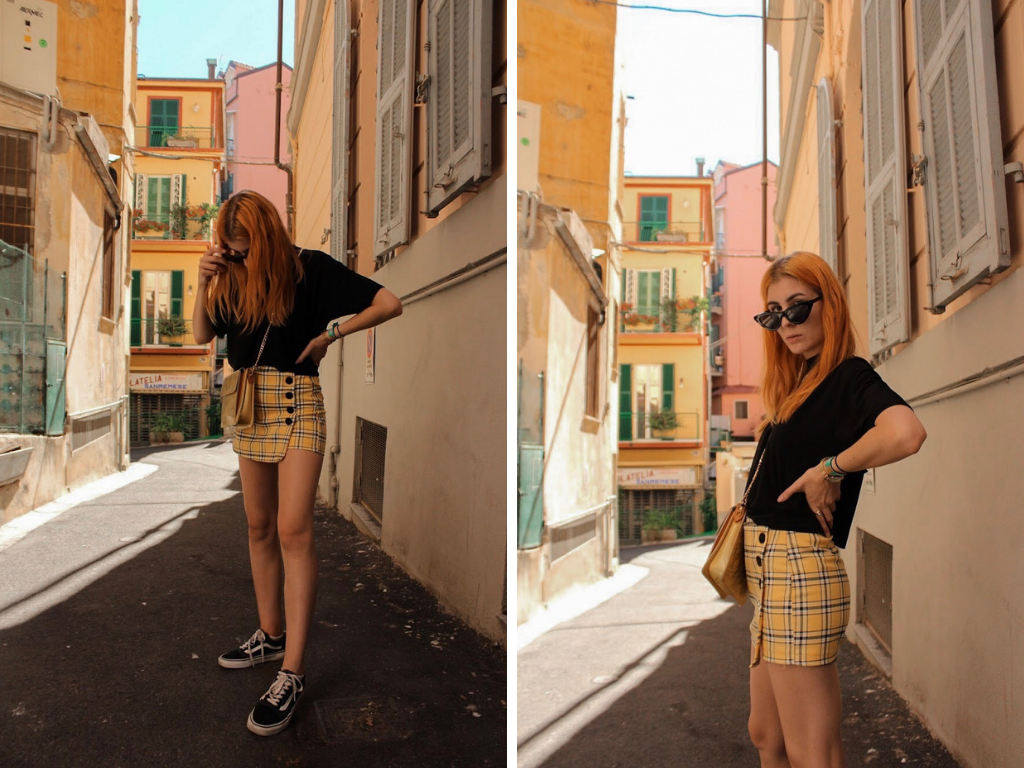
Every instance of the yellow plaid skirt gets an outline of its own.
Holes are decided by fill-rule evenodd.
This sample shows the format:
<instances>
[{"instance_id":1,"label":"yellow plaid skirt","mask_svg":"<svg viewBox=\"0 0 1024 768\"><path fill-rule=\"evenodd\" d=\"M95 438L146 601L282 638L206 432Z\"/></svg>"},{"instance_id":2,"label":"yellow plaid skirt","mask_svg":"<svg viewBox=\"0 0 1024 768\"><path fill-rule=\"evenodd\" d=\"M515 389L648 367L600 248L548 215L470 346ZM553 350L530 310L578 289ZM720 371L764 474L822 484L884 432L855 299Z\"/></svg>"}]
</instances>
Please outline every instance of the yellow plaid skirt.
<instances>
[{"instance_id":1,"label":"yellow plaid skirt","mask_svg":"<svg viewBox=\"0 0 1024 768\"><path fill-rule=\"evenodd\" d=\"M850 608L850 587L844 564L837 548L830 537L819 534L778 530L756 525L748 517L744 526L744 547L748 589L754 608L754 616L750 625L751 645L750 668L763 661L785 665L816 666L829 664L836 660L849 618Z\"/></svg>"},{"instance_id":2,"label":"yellow plaid skirt","mask_svg":"<svg viewBox=\"0 0 1024 768\"><path fill-rule=\"evenodd\" d=\"M281 461L289 449L304 450L324 454L326 445L326 423L323 397L318 377L282 372L272 367L260 366L256 368L256 394L254 423L249 427L235 430L232 447L237 454L256 461L274 463Z\"/></svg>"}]
</instances>

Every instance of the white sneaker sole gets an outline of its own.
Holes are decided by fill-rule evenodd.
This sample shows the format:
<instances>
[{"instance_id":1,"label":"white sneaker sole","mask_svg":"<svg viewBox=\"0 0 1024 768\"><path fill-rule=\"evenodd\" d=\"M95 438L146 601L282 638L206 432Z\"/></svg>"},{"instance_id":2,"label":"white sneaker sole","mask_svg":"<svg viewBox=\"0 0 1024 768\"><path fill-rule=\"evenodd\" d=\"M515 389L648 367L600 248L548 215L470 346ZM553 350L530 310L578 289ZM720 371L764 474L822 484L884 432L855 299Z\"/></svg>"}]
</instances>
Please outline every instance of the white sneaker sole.
<instances>
[{"instance_id":1,"label":"white sneaker sole","mask_svg":"<svg viewBox=\"0 0 1024 768\"><path fill-rule=\"evenodd\" d=\"M249 668L257 666L261 664L280 660L285 657L285 650L260 655L256 654L251 659L233 660L225 659L223 656L218 658L218 663L222 668L231 669Z\"/></svg>"},{"instance_id":2,"label":"white sneaker sole","mask_svg":"<svg viewBox=\"0 0 1024 768\"><path fill-rule=\"evenodd\" d=\"M287 728L294 714L294 708L291 713L287 716L283 722L273 726L262 726L254 722L251 712L247 721L247 726L248 730L257 735L262 736L270 736L279 733Z\"/></svg>"}]
</instances>

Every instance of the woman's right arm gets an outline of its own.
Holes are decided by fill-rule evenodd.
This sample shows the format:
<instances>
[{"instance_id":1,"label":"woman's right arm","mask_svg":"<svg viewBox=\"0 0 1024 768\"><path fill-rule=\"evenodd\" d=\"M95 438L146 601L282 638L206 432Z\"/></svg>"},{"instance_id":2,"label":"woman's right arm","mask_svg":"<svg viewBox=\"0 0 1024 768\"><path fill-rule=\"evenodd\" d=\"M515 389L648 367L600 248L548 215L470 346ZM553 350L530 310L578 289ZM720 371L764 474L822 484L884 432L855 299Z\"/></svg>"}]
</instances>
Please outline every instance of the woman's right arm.
<instances>
[{"instance_id":1,"label":"woman's right arm","mask_svg":"<svg viewBox=\"0 0 1024 768\"><path fill-rule=\"evenodd\" d=\"M200 259L198 286L193 315L193 333L198 344L207 344L214 338L216 334L206 308L208 287L210 281L214 276L226 272L229 267L228 263L219 255L220 251L218 247L211 245Z\"/></svg>"}]
</instances>

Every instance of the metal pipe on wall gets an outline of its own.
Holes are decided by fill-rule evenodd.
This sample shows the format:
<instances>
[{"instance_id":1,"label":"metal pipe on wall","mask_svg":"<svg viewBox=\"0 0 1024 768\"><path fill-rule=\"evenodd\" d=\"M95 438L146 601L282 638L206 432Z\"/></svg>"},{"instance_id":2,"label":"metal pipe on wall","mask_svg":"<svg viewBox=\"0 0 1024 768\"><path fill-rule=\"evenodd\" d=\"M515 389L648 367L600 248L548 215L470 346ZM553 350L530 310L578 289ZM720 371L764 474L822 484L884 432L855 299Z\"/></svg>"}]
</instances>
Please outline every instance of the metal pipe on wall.
<instances>
[{"instance_id":1,"label":"metal pipe on wall","mask_svg":"<svg viewBox=\"0 0 1024 768\"><path fill-rule=\"evenodd\" d=\"M767 119L768 115L767 104L767 35L768 13L768 0L763 0L762 36L762 158L762 257L768 260L767 245L767 233L768 229L767 210L768 176L768 138Z\"/></svg>"},{"instance_id":2,"label":"metal pipe on wall","mask_svg":"<svg viewBox=\"0 0 1024 768\"><path fill-rule=\"evenodd\" d=\"M279 169L286 171L287 176L286 207L287 228L290 236L294 237L293 179L293 172L291 164L284 164L280 162L281 108L283 86L282 81L283 18L284 0L279 0L277 39L276 83L275 87L276 95L275 120L274 163Z\"/></svg>"}]
</instances>

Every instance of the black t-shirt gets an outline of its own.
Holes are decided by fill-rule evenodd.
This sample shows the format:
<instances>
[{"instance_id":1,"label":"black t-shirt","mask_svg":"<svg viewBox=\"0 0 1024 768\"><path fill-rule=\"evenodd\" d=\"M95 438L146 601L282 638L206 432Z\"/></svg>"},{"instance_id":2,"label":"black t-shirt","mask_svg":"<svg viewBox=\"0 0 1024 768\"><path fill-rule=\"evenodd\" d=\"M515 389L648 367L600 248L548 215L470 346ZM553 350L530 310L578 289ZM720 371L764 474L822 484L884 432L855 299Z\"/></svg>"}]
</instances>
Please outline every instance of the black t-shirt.
<instances>
[{"instance_id":1,"label":"black t-shirt","mask_svg":"<svg viewBox=\"0 0 1024 768\"><path fill-rule=\"evenodd\" d=\"M796 493L781 504L777 498L807 471L826 457L836 455L850 447L874 426L876 419L886 408L907 403L888 386L865 359L852 357L838 364L797 409L788 421L766 427L759 441L751 467L751 477L763 452L764 458L748 499L748 514L755 523L779 530L823 533L817 518L811 511L803 493ZM841 494L834 514L833 539L837 546L845 548L857 503L864 472L856 472L846 476L841 483Z\"/></svg>"},{"instance_id":2,"label":"black t-shirt","mask_svg":"<svg viewBox=\"0 0 1024 768\"><path fill-rule=\"evenodd\" d=\"M381 287L378 283L349 269L323 252L303 249L300 254L304 272L303 279L297 284L293 310L284 326L270 328L259 364L301 375L318 375L318 368L309 357L296 364L298 358L312 339L323 332L331 321L344 316L356 314L369 307ZM246 334L234 319L226 319L217 314L211 320L217 337L227 336L228 361L234 370L255 364L267 326L266 322L259 324L253 332Z\"/></svg>"}]
</instances>

